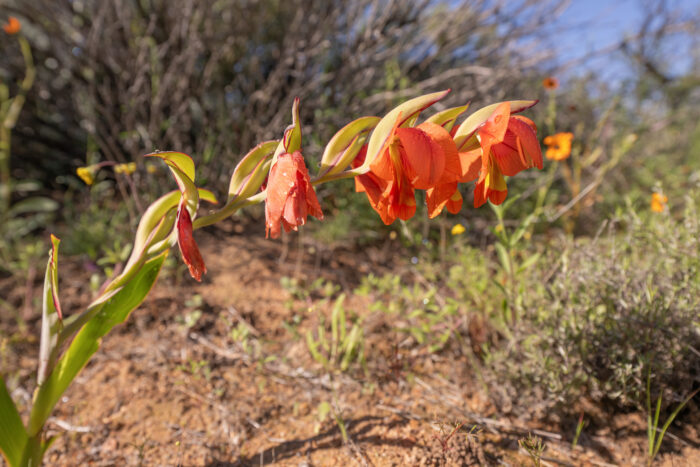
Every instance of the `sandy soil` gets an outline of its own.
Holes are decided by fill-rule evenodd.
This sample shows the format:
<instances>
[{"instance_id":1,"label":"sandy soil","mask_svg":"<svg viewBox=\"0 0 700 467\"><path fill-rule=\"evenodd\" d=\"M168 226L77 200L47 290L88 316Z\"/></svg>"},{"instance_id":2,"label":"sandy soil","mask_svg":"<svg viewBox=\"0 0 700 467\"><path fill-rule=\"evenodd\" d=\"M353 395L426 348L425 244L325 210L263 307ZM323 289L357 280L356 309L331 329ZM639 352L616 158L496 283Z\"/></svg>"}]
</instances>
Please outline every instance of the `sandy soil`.
<instances>
[{"instance_id":1,"label":"sandy soil","mask_svg":"<svg viewBox=\"0 0 700 467\"><path fill-rule=\"evenodd\" d=\"M316 309L327 313L330 307L316 296L295 298L279 284L283 276L298 278L304 284L323 276L350 291L368 271L410 267L397 262L391 244L359 253L302 246L291 235L287 242L265 241L257 231L250 234L233 231L233 227L198 234L209 271L201 285L184 276L182 268L166 271L145 303L123 324L104 339L102 347L67 392L48 424L48 433L60 435L47 454L47 465L284 465L307 466L363 465L533 465L527 454L517 444L531 432L540 436L546 445L542 465L644 465L647 427L642 413L607 416L595 407L586 412L591 419L575 449L570 446L577 420L546 421L514 419L498 413L470 367L468 358L400 348L388 322L376 319L365 321L367 368L330 375L310 357L304 338L294 338L291 324L301 336L318 325ZM3 341L2 368L25 410L33 384L38 344L35 338L38 322L33 318L24 331L17 331L15 319L2 318ZM679 439L666 438L658 464L670 466L700 466L700 450L699 413L684 416L685 425L670 429ZM91 299L80 260L61 258L61 297L66 311L86 304ZM26 296L26 284L5 278L0 284L0 293L19 308ZM350 296L345 305L359 315L368 314L366 298ZM349 439L344 443L333 413L342 418ZM332 406L331 414L321 419L318 406L325 402ZM38 277L31 294L39 298L41 282ZM195 316L195 309L202 314L189 328L186 319Z\"/></svg>"}]
</instances>

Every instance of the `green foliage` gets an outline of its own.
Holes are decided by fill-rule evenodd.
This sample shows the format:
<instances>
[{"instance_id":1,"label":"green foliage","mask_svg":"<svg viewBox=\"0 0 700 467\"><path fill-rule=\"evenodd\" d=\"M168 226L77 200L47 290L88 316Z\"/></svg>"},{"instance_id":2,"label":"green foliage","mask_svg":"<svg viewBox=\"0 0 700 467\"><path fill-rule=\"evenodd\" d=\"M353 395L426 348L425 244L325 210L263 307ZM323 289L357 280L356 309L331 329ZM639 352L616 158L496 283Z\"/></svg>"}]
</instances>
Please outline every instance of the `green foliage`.
<instances>
[{"instance_id":1,"label":"green foliage","mask_svg":"<svg viewBox=\"0 0 700 467\"><path fill-rule=\"evenodd\" d=\"M9 466L19 466L22 456L24 448L28 441L28 437L20 416L14 404L5 384L4 378L0 374L0 451L4 456L6 461Z\"/></svg>"},{"instance_id":2,"label":"green foliage","mask_svg":"<svg viewBox=\"0 0 700 467\"><path fill-rule=\"evenodd\" d=\"M362 280L363 282L356 292L362 295L369 295L374 299L369 309L386 313L395 330L410 337L417 346L425 346L429 352L437 352L447 346L451 338L458 336L455 326L459 313L459 303L453 299L445 299L434 285L422 283L417 283L407 286L399 275L388 274L380 278L371 274Z\"/></svg>"},{"instance_id":3,"label":"green foliage","mask_svg":"<svg viewBox=\"0 0 700 467\"><path fill-rule=\"evenodd\" d=\"M540 437L529 433L527 438L519 439L518 442L519 446L524 450L525 450L530 457L535 467L540 467L542 455L546 449L546 446Z\"/></svg>"},{"instance_id":4,"label":"green foliage","mask_svg":"<svg viewBox=\"0 0 700 467\"><path fill-rule=\"evenodd\" d=\"M658 395L656 406L652 413L651 394L651 375L648 375L647 380L646 393L647 423L647 439L648 443L647 458L647 465L651 466L660 449L664 437L668 429L673 421L690 400L700 391L700 389L694 391L681 402L675 408L661 428L659 428L660 415L662 408L662 394Z\"/></svg>"},{"instance_id":5,"label":"green foliage","mask_svg":"<svg viewBox=\"0 0 700 467\"><path fill-rule=\"evenodd\" d=\"M345 295L341 294L336 300L331 310L330 325L330 334L326 329L323 315L319 316L320 321L315 335L310 329L306 335L307 347L311 355L317 363L321 364L327 372L346 372L353 363L366 368L364 341L364 333L361 320L348 317L344 305Z\"/></svg>"},{"instance_id":6,"label":"green foliage","mask_svg":"<svg viewBox=\"0 0 700 467\"><path fill-rule=\"evenodd\" d=\"M512 329L512 339L507 347L495 349L487 357L493 380L507 380L504 397L525 407L536 400L543 406L561 404L566 407L583 396L615 402L619 407L643 406L645 373L650 370L655 382L670 401L678 398L677 393L688 393L700 369L694 351L700 344L700 323L697 311L700 307L700 231L697 208L688 198L686 212L679 220L663 214L641 216L631 209L609 226L608 233L593 240L562 239L550 245L544 263L548 269L535 270L523 290L524 316Z\"/></svg>"}]
</instances>

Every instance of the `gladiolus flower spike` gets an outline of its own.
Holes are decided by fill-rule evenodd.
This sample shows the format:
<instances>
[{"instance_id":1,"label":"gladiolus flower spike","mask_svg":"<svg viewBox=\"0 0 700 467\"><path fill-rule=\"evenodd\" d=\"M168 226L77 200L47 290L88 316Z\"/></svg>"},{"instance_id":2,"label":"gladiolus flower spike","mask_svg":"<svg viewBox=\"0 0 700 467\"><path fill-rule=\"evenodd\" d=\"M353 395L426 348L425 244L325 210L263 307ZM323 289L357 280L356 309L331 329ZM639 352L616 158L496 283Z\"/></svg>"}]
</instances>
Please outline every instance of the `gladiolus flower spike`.
<instances>
[{"instance_id":1,"label":"gladiolus flower spike","mask_svg":"<svg viewBox=\"0 0 700 467\"><path fill-rule=\"evenodd\" d=\"M425 189L429 218L437 217L445 207L454 215L461 210L463 200L457 185L479 178L475 195L475 207L481 206L487 198L496 204L502 203L507 194L504 175L510 176L530 167L542 168L542 154L536 136L536 127L532 121L524 117L511 115L511 103L506 102L480 110L467 120L462 133L456 136L440 124L441 118L433 118L415 127L402 128L406 121L400 113L376 157L370 164L370 172L356 177L356 191L366 193L372 206L388 226L398 218L406 220L412 217L416 211L415 189ZM352 167L361 167L365 164L366 148L353 161ZM516 101L516 111L520 111L536 103L531 101ZM455 119L465 108L455 108L445 118ZM459 136L461 146L459 150L455 141ZM474 130L464 133L472 124ZM452 131L459 134L459 128ZM451 128L455 121L450 121Z\"/></svg>"}]
</instances>

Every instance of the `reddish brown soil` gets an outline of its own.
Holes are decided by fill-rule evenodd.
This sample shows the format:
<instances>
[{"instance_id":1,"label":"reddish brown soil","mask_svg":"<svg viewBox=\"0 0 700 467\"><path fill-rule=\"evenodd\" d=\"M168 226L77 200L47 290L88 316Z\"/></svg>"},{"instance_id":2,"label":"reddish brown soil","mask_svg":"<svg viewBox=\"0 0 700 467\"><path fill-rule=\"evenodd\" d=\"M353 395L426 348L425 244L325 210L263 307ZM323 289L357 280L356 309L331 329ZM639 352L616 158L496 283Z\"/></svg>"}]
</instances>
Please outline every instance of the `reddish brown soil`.
<instances>
[{"instance_id":1,"label":"reddish brown soil","mask_svg":"<svg viewBox=\"0 0 700 467\"><path fill-rule=\"evenodd\" d=\"M496 412L465 358L408 349L397 350L398 339L383 320L365 321L367 372L357 369L330 378L309 355L304 338L294 338L282 324L296 314L302 318L297 330L302 336L318 324L310 308L329 310L314 297L294 300L280 285L281 276L296 277L308 283L323 275L351 291L361 275L373 270L407 267L392 263L392 245L357 253L336 249L332 254L317 247L301 251L294 235L286 243L218 230L198 235L209 271L201 285L184 276L182 267L164 272L152 294L127 322L105 338L103 345L60 402L48 426L48 433L60 435L45 457L48 465L284 465L307 466L362 465L532 465L517 443L531 432L538 433L546 444L542 465L643 465L646 439L644 418L641 414L617 415L606 424L598 409L591 409L591 417L599 417L594 427L585 428L577 448L570 448L575 422L558 424L508 418ZM39 326L35 318L23 332L6 313L2 321L2 370L26 414L38 345L33 337ZM91 298L79 260L61 259L61 300L66 311L85 305ZM700 450L667 436L658 464L672 466L700 466ZM0 292L9 303L20 307L26 291L23 283L12 278L0 282ZM349 441L345 443L332 416L319 420L319 403L334 401L347 429ZM184 303L198 293L203 298L202 317L188 330L182 320L193 310ZM698 429L689 423L671 430L689 443L700 443ZM366 299L350 296L346 308L368 315ZM245 346L232 337L232 328L249 329ZM39 297L40 283L37 279L34 296Z\"/></svg>"}]
</instances>

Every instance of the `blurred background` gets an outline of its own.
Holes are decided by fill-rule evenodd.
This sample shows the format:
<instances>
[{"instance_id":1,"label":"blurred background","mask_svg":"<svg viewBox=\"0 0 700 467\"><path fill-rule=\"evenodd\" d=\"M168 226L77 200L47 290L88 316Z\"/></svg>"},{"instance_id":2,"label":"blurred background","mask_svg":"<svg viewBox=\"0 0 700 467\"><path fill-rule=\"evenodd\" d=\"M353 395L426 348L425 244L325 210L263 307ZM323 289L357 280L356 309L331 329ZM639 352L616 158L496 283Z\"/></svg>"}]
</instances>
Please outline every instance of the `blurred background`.
<instances>
[{"instance_id":1,"label":"blurred background","mask_svg":"<svg viewBox=\"0 0 700 467\"><path fill-rule=\"evenodd\" d=\"M106 161L135 162L139 170L125 178L104 171L91 191L93 204L121 197L129 211L132 229L136 215L159 193L167 175L160 166L147 169L142 155L157 149L179 150L195 157L200 182L222 196L236 161L259 141L277 138L288 123L292 98L301 97L305 154L313 168L328 138L347 121L363 115L379 115L409 97L445 88L454 90L437 109L472 102L472 109L502 99L536 98L542 101L532 112L542 133L574 132L574 153L597 153L580 172L579 191L591 183L605 166L605 180L577 202L578 230L592 225L587 216L604 216L626 197L647 196L656 184L679 195L698 184L698 168L690 163L698 153L698 2L690 1L569 2L565 1L469 2L413 1L286 2L266 1L115 1L111 2L2 0L1 17L16 16L31 48L33 84L25 93L19 89L28 70L16 37L4 33L0 39L3 58L0 69L6 99L20 93L26 99L12 131L11 155L2 177L16 181L5 206L39 194L58 203L33 206L45 210L56 207L52 221L79 217L84 208L71 211L88 190L75 175L77 167ZM324 203L345 208L346 196L336 198L338 187L324 187ZM554 76L560 87L550 94L542 85L543 78ZM565 205L572 198L563 190L550 193ZM35 225L24 219L22 233L30 226L41 228L50 218L46 215ZM613 157L619 145L625 145L625 157ZM556 98L556 115L549 107ZM469 211L468 217L483 215Z\"/></svg>"},{"instance_id":2,"label":"blurred background","mask_svg":"<svg viewBox=\"0 0 700 467\"><path fill-rule=\"evenodd\" d=\"M174 184L165 168L141 157L157 149L188 152L197 164L197 183L224 199L233 167L246 152L261 141L279 138L291 119L292 98L300 96L304 154L312 174L330 137L347 122L364 115L380 115L411 97L451 87L452 91L435 110L471 103L469 112L502 99L539 99L539 104L524 114L536 121L540 142L559 133L572 133L571 151L560 160L546 159L544 171L527 170L508 181L512 204L499 208L471 209L472 185L463 186L464 210L429 223L423 207L411 221L385 226L350 180L319 186L319 197L327 218L284 238L283 262L290 242L313 264L336 269L337 252L372 254L368 261L391 267L398 256L411 262L420 279L400 268L381 274L339 272L335 280L372 298L376 310L423 310L391 321L413 339L406 346L462 357L480 368L483 384L497 382L491 396L499 410L541 412L586 398L624 410L643 406L646 378L652 367L666 407L698 386L700 231L695 203L700 200L700 2L693 0L555 1L209 0L0 0L0 23L16 17L22 29L0 33L0 116L3 120L0 274L5 337L37 324L39 291L50 231L62 237L61 255L73 257L94 290L124 264L140 212ZM336 296L312 278L291 274L281 284L293 297ZM235 216L235 236L263 236L263 210L259 205ZM76 174L77 168L102 164L89 186ZM630 330L636 339L619 337Z\"/></svg>"}]
</instances>

